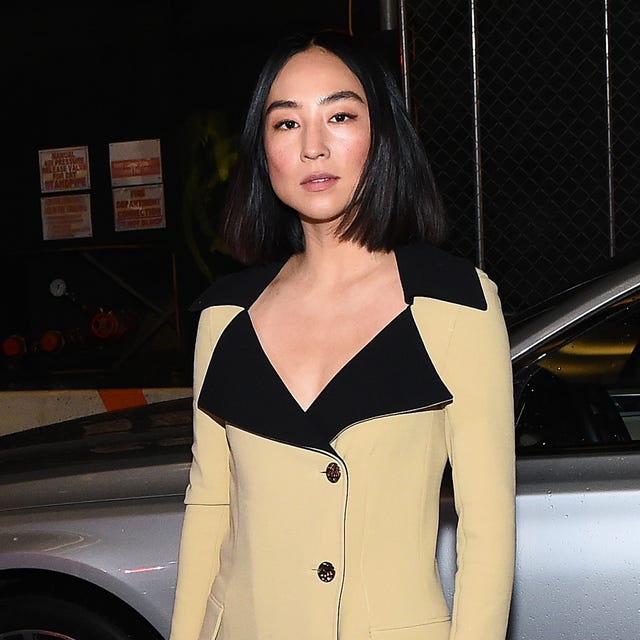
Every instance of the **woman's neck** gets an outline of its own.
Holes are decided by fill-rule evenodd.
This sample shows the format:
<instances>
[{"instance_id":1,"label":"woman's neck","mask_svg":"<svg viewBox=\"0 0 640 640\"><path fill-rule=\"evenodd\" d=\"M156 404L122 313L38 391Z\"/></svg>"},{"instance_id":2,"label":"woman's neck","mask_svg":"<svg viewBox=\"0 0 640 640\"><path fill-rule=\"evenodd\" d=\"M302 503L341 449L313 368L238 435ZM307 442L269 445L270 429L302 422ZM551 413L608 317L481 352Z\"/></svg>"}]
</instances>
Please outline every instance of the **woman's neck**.
<instances>
[{"instance_id":1,"label":"woman's neck","mask_svg":"<svg viewBox=\"0 0 640 640\"><path fill-rule=\"evenodd\" d=\"M380 251L371 252L365 247L356 242L348 240L339 240L333 235L305 234L305 250L298 254L294 255L290 261L290 266L299 278L307 281L317 287L333 287L349 283L367 276L378 269L384 261L389 259L388 253Z\"/></svg>"}]
</instances>

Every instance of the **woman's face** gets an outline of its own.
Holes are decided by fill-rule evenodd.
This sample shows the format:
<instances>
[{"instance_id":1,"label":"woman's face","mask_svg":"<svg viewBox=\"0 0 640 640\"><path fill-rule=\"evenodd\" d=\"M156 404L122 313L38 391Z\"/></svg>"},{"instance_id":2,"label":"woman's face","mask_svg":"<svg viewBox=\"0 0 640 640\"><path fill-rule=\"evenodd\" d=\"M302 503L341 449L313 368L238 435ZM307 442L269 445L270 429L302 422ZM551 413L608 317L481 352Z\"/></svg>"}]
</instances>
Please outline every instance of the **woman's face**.
<instances>
[{"instance_id":1,"label":"woman's face","mask_svg":"<svg viewBox=\"0 0 640 640\"><path fill-rule=\"evenodd\" d=\"M283 66L273 83L266 102L264 141L269 174L273 189L279 198L298 212L303 220L310 222L326 222L338 218L353 194L361 174L370 146L370 125L368 108L363 87L355 75L337 56L317 46L295 55Z\"/></svg>"}]
</instances>

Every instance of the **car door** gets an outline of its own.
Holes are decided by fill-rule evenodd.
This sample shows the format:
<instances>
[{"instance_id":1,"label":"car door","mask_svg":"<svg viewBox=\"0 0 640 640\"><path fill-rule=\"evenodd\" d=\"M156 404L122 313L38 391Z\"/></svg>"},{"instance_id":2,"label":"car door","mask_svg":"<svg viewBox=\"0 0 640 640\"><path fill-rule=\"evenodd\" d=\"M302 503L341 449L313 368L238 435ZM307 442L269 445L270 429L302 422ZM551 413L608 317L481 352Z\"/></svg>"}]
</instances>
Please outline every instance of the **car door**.
<instances>
[{"instance_id":1,"label":"car door","mask_svg":"<svg viewBox=\"0 0 640 640\"><path fill-rule=\"evenodd\" d=\"M517 467L517 562L509 637L520 640L538 640L542 638L573 640L603 640L637 637L640 619L640 296L637 292L537 349L515 368Z\"/></svg>"}]
</instances>

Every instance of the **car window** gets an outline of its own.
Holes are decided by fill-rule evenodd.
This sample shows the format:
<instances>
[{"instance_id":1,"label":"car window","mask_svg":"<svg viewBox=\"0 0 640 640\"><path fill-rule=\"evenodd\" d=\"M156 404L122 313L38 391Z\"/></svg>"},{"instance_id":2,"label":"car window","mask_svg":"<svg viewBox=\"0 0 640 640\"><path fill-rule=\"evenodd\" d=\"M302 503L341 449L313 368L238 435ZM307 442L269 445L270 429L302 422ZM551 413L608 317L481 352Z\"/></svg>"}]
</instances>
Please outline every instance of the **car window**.
<instances>
[{"instance_id":1,"label":"car window","mask_svg":"<svg viewBox=\"0 0 640 640\"><path fill-rule=\"evenodd\" d=\"M516 441L519 452L555 451L561 452L578 447L589 448L640 442L640 306L637 299L631 297L622 301L599 322L545 353L527 368L525 382L519 395L516 407Z\"/></svg>"}]
</instances>

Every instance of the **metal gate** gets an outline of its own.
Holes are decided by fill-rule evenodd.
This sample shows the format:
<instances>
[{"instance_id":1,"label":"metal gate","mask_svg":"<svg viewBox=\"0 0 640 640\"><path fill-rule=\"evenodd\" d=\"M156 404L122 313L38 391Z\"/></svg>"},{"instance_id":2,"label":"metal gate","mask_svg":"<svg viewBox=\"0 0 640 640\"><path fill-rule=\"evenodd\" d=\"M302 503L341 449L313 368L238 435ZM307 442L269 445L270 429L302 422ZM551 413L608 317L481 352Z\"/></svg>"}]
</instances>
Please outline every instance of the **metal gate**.
<instances>
[{"instance_id":1,"label":"metal gate","mask_svg":"<svg viewBox=\"0 0 640 640\"><path fill-rule=\"evenodd\" d=\"M472 259L498 283L506 313L519 311L574 283L600 263L634 252L640 254L640 5L633 0L399 0L401 36L405 46L405 87L409 107L429 152L450 218L450 231L447 248Z\"/></svg>"}]
</instances>

